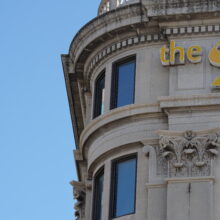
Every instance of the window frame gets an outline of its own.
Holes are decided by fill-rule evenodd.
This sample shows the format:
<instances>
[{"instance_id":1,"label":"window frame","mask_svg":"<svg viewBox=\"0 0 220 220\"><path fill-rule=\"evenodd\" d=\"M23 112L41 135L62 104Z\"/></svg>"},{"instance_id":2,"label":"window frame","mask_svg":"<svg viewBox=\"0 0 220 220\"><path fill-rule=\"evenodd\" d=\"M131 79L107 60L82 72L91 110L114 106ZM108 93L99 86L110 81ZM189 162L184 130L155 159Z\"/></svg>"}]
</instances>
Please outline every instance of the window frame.
<instances>
[{"instance_id":1,"label":"window frame","mask_svg":"<svg viewBox=\"0 0 220 220\"><path fill-rule=\"evenodd\" d=\"M110 107L110 111L111 110L119 107L117 106L118 94L118 87L117 82L118 84L118 78L117 67L121 65L125 64L129 62L134 61L134 80L133 84L134 82L133 98L133 102L130 104L134 104L135 102L135 93L136 75L136 53L135 55L131 55L120 59L116 61L112 64L112 72L111 89Z\"/></svg>"},{"instance_id":2,"label":"window frame","mask_svg":"<svg viewBox=\"0 0 220 220\"><path fill-rule=\"evenodd\" d=\"M93 190L92 205L92 220L97 220L97 213L98 215L97 211L100 209L97 208L98 206L97 207L98 203L97 199L98 189L97 178L98 178L103 175L103 188L104 186L104 166L100 168L96 173L94 177L93 186ZM103 194L102 195L103 197ZM103 212L103 209L102 210Z\"/></svg>"},{"instance_id":3,"label":"window frame","mask_svg":"<svg viewBox=\"0 0 220 220\"><path fill-rule=\"evenodd\" d=\"M93 95L94 93L93 104L93 119L103 114L102 113L100 110L100 107L102 103L102 100L98 97L102 97L103 99L102 95L98 89L97 84L99 82L103 79L104 79L104 89L105 87L105 70L102 70L96 78L94 85L94 91Z\"/></svg>"},{"instance_id":4,"label":"window frame","mask_svg":"<svg viewBox=\"0 0 220 220\"><path fill-rule=\"evenodd\" d=\"M111 176L110 195L110 204L109 213L110 219L119 218L124 216L131 215L136 213L136 209L137 185L137 175L138 159L138 155L137 153L133 153L125 156L122 156L111 161ZM135 159L136 160L135 173L135 183L134 202L134 211L130 213L118 216L115 216L115 209L116 195L117 195L116 191L117 187L116 176L116 165L120 163L131 159Z\"/></svg>"}]
</instances>

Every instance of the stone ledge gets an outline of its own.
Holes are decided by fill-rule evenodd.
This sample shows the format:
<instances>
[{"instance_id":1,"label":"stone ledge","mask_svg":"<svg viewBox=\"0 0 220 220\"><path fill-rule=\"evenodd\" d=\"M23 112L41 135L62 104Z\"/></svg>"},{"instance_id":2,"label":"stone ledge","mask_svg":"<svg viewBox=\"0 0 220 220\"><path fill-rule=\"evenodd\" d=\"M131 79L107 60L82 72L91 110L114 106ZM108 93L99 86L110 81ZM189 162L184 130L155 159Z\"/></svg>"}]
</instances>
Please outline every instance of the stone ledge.
<instances>
[{"instance_id":1,"label":"stone ledge","mask_svg":"<svg viewBox=\"0 0 220 220\"><path fill-rule=\"evenodd\" d=\"M215 93L215 94L202 95L184 96L173 96L159 97L158 99L160 106L160 108L169 108L186 107L201 106L220 105L220 95L219 93Z\"/></svg>"},{"instance_id":2,"label":"stone ledge","mask_svg":"<svg viewBox=\"0 0 220 220\"><path fill-rule=\"evenodd\" d=\"M179 136L183 136L185 132L186 131L181 131L165 130L158 130L157 133L159 135L173 136L177 137ZM198 135L202 135L211 134L217 132L219 132L220 130L220 126L219 128L215 128L211 129L203 130L194 131L194 133L196 133Z\"/></svg>"},{"instance_id":3,"label":"stone ledge","mask_svg":"<svg viewBox=\"0 0 220 220\"><path fill-rule=\"evenodd\" d=\"M162 188L168 187L167 186L167 184L178 183L184 183L201 182L215 182L215 177L211 176L206 176L202 177L189 177L183 178L179 177L175 178L167 178L156 181L150 182L145 185L147 189Z\"/></svg>"},{"instance_id":4,"label":"stone ledge","mask_svg":"<svg viewBox=\"0 0 220 220\"><path fill-rule=\"evenodd\" d=\"M153 104L149 104L137 105L138 104L129 105L111 110L111 111L100 116L90 122L85 128L82 133L80 137L80 147L82 147L89 136L98 129L108 124L123 118L144 114L148 114L148 117L159 117L158 114L162 114L159 107L157 103Z\"/></svg>"},{"instance_id":5,"label":"stone ledge","mask_svg":"<svg viewBox=\"0 0 220 220\"><path fill-rule=\"evenodd\" d=\"M209 181L213 182L215 181L215 177L211 176L206 176L202 177L195 177L179 178L167 178L164 180L168 183L166 184L175 183L183 183L198 182L211 182Z\"/></svg>"}]
</instances>

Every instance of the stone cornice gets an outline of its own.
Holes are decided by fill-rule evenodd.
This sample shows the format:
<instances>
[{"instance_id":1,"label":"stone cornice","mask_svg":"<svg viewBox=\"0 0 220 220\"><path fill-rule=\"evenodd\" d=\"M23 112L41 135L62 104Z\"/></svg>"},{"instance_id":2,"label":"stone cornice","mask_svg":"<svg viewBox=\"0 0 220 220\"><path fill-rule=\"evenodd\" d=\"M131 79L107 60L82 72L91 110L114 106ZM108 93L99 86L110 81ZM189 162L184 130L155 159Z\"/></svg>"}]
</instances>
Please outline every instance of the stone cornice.
<instances>
[{"instance_id":1,"label":"stone cornice","mask_svg":"<svg viewBox=\"0 0 220 220\"><path fill-rule=\"evenodd\" d=\"M139 3L136 3L121 7L117 9L109 12L97 17L84 26L76 35L71 44L69 51L70 56L74 65L74 71L82 74L83 71L87 73L91 72L98 63L105 58L111 54L115 52L124 48L129 47L141 43L158 41L164 39L164 36L195 34L202 33L200 34L208 33L219 32L219 24L213 25L204 25L192 26L180 27L162 28L160 31L158 25L158 32L151 33L143 35L138 35L117 41L98 51L94 57L86 67L84 70L85 61L98 45L102 44L120 33L120 28L130 27L130 31L134 25L138 25L143 24L149 21L149 12L144 10L144 6ZM163 5L161 2L156 5ZM185 21L182 17L181 21Z\"/></svg>"},{"instance_id":2,"label":"stone cornice","mask_svg":"<svg viewBox=\"0 0 220 220\"><path fill-rule=\"evenodd\" d=\"M88 23L77 33L72 42L70 46L69 53L72 60L74 64L78 61L79 57L83 51L89 53L91 52L94 46L94 40L95 42L95 48L99 40L103 43L107 38L111 38L112 37L105 34L112 32L110 31L115 31L121 27L128 25L132 25L140 23L149 19L143 17L140 4L133 4L131 5L122 7L99 16L92 20ZM103 39L99 39L100 36Z\"/></svg>"},{"instance_id":3,"label":"stone cornice","mask_svg":"<svg viewBox=\"0 0 220 220\"><path fill-rule=\"evenodd\" d=\"M79 141L79 137L82 130L84 126L83 124L83 120L81 112L81 107L79 104L79 95L76 83L76 77L72 77L73 75L77 75L72 72L72 65L70 60L69 55L62 55L61 58L62 58L62 62L64 75L67 93L70 110L72 123L74 134L74 136L77 149L78 147Z\"/></svg>"}]
</instances>

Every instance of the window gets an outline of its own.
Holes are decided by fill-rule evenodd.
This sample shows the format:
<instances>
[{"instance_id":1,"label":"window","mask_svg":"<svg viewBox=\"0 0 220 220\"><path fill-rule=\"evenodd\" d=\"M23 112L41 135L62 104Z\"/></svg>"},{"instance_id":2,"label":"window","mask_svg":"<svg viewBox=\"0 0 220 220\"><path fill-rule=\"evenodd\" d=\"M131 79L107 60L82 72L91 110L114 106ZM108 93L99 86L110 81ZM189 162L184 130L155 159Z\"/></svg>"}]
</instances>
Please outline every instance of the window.
<instances>
[{"instance_id":1,"label":"window","mask_svg":"<svg viewBox=\"0 0 220 220\"><path fill-rule=\"evenodd\" d=\"M95 84L95 90L94 95L95 93L94 104L94 115L93 113L94 118L102 114L103 114L104 110L104 101L105 85L105 72L102 72L98 77Z\"/></svg>"},{"instance_id":2,"label":"window","mask_svg":"<svg viewBox=\"0 0 220 220\"><path fill-rule=\"evenodd\" d=\"M113 65L112 84L111 105L111 109L130 104L134 104L135 81L135 77L136 61L135 57L130 57L125 60L118 62Z\"/></svg>"},{"instance_id":3,"label":"window","mask_svg":"<svg viewBox=\"0 0 220 220\"><path fill-rule=\"evenodd\" d=\"M135 211L136 189L136 162L137 160L135 155L131 157L125 159L119 160L113 163L113 174L112 178L113 182L112 189L113 194L112 197L111 211L112 213L111 215L113 218L134 213Z\"/></svg>"},{"instance_id":4,"label":"window","mask_svg":"<svg viewBox=\"0 0 220 220\"><path fill-rule=\"evenodd\" d=\"M93 220L102 220L102 216L103 198L103 192L104 174L104 169L101 169L95 177L94 188L93 205Z\"/></svg>"}]
</instances>

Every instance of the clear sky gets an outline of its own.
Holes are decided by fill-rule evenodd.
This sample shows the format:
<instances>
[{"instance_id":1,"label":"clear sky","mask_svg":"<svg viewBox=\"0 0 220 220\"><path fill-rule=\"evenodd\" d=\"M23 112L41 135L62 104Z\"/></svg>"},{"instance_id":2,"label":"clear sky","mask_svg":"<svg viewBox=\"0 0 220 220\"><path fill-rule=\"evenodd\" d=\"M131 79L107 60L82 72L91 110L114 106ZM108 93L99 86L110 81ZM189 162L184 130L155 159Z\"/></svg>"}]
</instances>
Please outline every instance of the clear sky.
<instances>
[{"instance_id":1,"label":"clear sky","mask_svg":"<svg viewBox=\"0 0 220 220\"><path fill-rule=\"evenodd\" d=\"M72 190L69 182L76 177L72 151L74 148L73 135L60 55L68 53L68 48L73 37L80 28L97 14L97 10L100 0L87 0L83 1L69 0L0 0L0 127L0 220L73 220L73 205Z\"/></svg>"}]
</instances>

